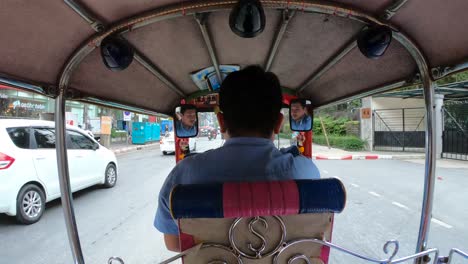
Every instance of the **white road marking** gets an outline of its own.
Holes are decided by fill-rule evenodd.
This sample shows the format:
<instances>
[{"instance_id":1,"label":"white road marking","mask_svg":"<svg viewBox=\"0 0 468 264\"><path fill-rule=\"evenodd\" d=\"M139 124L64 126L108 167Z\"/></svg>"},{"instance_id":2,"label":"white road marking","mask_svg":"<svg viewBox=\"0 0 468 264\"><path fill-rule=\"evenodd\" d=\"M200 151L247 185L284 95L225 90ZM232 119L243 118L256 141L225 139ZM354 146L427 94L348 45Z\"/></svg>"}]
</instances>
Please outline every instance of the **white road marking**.
<instances>
[{"instance_id":1,"label":"white road marking","mask_svg":"<svg viewBox=\"0 0 468 264\"><path fill-rule=\"evenodd\" d=\"M352 183L350 184L354 187L359 188L359 185Z\"/></svg>"},{"instance_id":2,"label":"white road marking","mask_svg":"<svg viewBox=\"0 0 468 264\"><path fill-rule=\"evenodd\" d=\"M368 193L370 194L377 197L381 197L381 195L375 192L371 191Z\"/></svg>"},{"instance_id":3,"label":"white road marking","mask_svg":"<svg viewBox=\"0 0 468 264\"><path fill-rule=\"evenodd\" d=\"M328 174L329 172L327 170L323 170L323 173Z\"/></svg>"},{"instance_id":4,"label":"white road marking","mask_svg":"<svg viewBox=\"0 0 468 264\"><path fill-rule=\"evenodd\" d=\"M451 229L452 227L452 226L444 222L434 218L432 218L431 221L448 229Z\"/></svg>"},{"instance_id":5,"label":"white road marking","mask_svg":"<svg viewBox=\"0 0 468 264\"><path fill-rule=\"evenodd\" d=\"M410 209L406 206L400 203L396 202L392 202L392 204L396 206L404 209L408 210Z\"/></svg>"}]
</instances>

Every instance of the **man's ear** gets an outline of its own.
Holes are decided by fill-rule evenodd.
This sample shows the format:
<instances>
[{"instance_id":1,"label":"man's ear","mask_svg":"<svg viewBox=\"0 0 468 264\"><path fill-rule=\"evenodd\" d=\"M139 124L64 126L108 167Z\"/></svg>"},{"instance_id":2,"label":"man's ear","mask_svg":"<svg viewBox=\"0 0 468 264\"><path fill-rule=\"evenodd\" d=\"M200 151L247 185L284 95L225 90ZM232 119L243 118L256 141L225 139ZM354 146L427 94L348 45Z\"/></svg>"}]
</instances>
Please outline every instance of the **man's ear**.
<instances>
[{"instance_id":1,"label":"man's ear","mask_svg":"<svg viewBox=\"0 0 468 264\"><path fill-rule=\"evenodd\" d=\"M220 128L220 132L222 133L226 133L226 129L224 119L224 117L222 113L218 113L216 114L217 116L218 121Z\"/></svg>"},{"instance_id":2,"label":"man's ear","mask_svg":"<svg viewBox=\"0 0 468 264\"><path fill-rule=\"evenodd\" d=\"M282 125L284 118L283 114L281 113L279 113L278 120L276 124L275 125L274 130L274 134L278 134Z\"/></svg>"}]
</instances>

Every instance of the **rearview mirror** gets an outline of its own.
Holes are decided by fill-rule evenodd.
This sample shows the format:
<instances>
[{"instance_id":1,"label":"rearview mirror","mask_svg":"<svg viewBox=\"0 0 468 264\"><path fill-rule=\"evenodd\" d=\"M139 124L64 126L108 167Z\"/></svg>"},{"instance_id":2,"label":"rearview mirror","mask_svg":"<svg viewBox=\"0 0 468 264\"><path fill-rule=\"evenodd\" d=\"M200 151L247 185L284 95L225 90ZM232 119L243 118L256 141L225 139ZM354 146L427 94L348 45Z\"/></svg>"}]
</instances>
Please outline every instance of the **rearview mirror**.
<instances>
[{"instance_id":1,"label":"rearview mirror","mask_svg":"<svg viewBox=\"0 0 468 264\"><path fill-rule=\"evenodd\" d=\"M291 100L289 110L290 127L292 131L302 131L300 132L309 131L312 129L312 114L311 103L309 100L301 99L295 99Z\"/></svg>"},{"instance_id":2,"label":"rearview mirror","mask_svg":"<svg viewBox=\"0 0 468 264\"><path fill-rule=\"evenodd\" d=\"M185 138L196 137L198 134L198 128L197 109L195 105L189 104L185 104L180 106L176 107L175 112L175 125L176 129L175 130L177 137L181 138Z\"/></svg>"}]
</instances>

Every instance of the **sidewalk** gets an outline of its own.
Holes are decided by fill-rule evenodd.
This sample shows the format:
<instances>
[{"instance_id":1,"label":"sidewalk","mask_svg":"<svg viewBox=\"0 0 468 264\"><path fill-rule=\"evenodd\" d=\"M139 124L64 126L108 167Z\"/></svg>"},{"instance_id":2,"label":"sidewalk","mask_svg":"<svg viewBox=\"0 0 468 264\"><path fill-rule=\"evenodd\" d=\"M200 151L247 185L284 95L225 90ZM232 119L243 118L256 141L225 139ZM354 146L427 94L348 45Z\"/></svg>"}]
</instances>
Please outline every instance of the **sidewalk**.
<instances>
[{"instance_id":1,"label":"sidewalk","mask_svg":"<svg viewBox=\"0 0 468 264\"><path fill-rule=\"evenodd\" d=\"M325 146L313 144L312 151L313 155L313 159L322 160L365 160L388 159L402 159L406 160L409 159L425 159L425 153L398 152L385 152L353 151L348 151L340 149L334 148L329 148Z\"/></svg>"},{"instance_id":2,"label":"sidewalk","mask_svg":"<svg viewBox=\"0 0 468 264\"><path fill-rule=\"evenodd\" d=\"M374 152L366 151L348 151L336 148L329 148L326 146L321 145L313 144L312 149L312 158L318 160L371 160L384 159L417 160L419 159L424 160L425 156L425 153L399 152L392 152L372 151ZM281 148L289 147L291 143L287 140L281 138L280 145Z\"/></svg>"},{"instance_id":3,"label":"sidewalk","mask_svg":"<svg viewBox=\"0 0 468 264\"><path fill-rule=\"evenodd\" d=\"M150 148L157 147L159 146L159 142L152 142L154 143L150 143L143 145L137 145L122 143L113 143L110 147L109 149L111 150L117 155L133 151Z\"/></svg>"}]
</instances>

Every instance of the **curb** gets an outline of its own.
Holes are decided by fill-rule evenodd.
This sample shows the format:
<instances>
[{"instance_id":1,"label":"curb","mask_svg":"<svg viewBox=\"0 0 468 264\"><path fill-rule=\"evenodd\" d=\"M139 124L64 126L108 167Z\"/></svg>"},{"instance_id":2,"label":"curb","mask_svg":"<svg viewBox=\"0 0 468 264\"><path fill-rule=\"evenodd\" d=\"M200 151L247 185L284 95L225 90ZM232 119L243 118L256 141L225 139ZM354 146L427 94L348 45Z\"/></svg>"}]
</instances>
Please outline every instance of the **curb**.
<instances>
[{"instance_id":1,"label":"curb","mask_svg":"<svg viewBox=\"0 0 468 264\"><path fill-rule=\"evenodd\" d=\"M140 145L129 147L128 147L117 149L113 149L114 154L122 154L133 151L138 150L146 149L149 148L157 146L159 146L159 143L152 143L154 144Z\"/></svg>"},{"instance_id":2,"label":"curb","mask_svg":"<svg viewBox=\"0 0 468 264\"><path fill-rule=\"evenodd\" d=\"M380 159L385 160L400 159L398 160L407 159L424 159L424 155L394 155L396 156L388 155L352 155L336 156L314 155L313 155L312 159L315 160L378 160Z\"/></svg>"}]
</instances>

